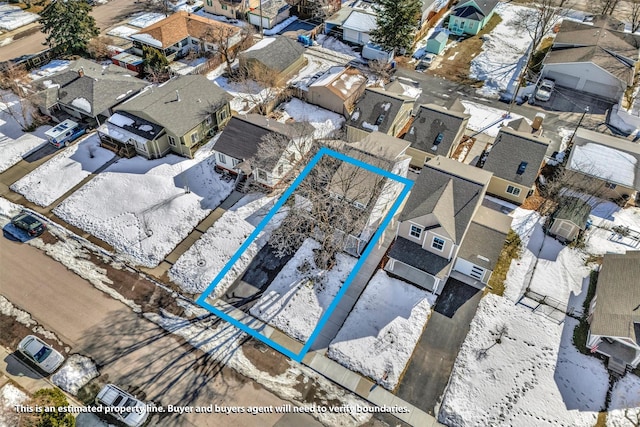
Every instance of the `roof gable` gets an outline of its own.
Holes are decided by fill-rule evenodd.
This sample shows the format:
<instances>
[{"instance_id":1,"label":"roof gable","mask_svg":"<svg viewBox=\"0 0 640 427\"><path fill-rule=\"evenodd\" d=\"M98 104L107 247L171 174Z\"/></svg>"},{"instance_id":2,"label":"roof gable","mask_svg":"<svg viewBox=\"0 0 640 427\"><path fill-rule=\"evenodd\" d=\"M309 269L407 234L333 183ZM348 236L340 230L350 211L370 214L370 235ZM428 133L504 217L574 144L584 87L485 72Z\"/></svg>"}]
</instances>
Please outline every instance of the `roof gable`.
<instances>
[{"instance_id":1,"label":"roof gable","mask_svg":"<svg viewBox=\"0 0 640 427\"><path fill-rule=\"evenodd\" d=\"M262 41L255 45L250 49L240 53L239 57L245 61L251 59L259 62L268 68L277 72L282 72L288 68L302 57L305 49L296 41L284 36L278 36L274 38L266 38L262 40L269 40L271 41L261 46Z\"/></svg>"},{"instance_id":2,"label":"roof gable","mask_svg":"<svg viewBox=\"0 0 640 427\"><path fill-rule=\"evenodd\" d=\"M368 132L377 131L388 133L392 124L396 119L402 107L405 103L413 103L412 99L401 95L397 95L378 89L366 88L364 95L356 104L353 112L347 124L351 126L364 130Z\"/></svg>"},{"instance_id":3,"label":"roof gable","mask_svg":"<svg viewBox=\"0 0 640 427\"><path fill-rule=\"evenodd\" d=\"M466 119L467 121L470 115L448 110L434 104L421 105L408 131L403 138L411 143L411 147L426 152L436 155L440 154L447 155L451 148L457 135L464 126Z\"/></svg>"}]
</instances>

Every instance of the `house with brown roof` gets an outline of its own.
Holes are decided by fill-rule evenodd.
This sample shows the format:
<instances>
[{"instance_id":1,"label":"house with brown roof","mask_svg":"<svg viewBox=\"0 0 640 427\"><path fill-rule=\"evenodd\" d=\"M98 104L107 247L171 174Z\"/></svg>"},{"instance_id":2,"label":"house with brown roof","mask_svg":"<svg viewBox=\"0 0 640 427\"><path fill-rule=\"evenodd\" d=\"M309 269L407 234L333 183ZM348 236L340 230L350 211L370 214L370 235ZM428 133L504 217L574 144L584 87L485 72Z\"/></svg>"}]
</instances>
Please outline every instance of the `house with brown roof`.
<instances>
[{"instance_id":1,"label":"house with brown roof","mask_svg":"<svg viewBox=\"0 0 640 427\"><path fill-rule=\"evenodd\" d=\"M588 24L565 19L562 23L551 48L544 60L540 78L553 78L557 85L571 89L585 92L618 102L628 87L633 85L636 64L640 50L640 35L625 32L623 23L610 17L596 17L592 23Z\"/></svg>"},{"instance_id":2,"label":"house with brown roof","mask_svg":"<svg viewBox=\"0 0 640 427\"><path fill-rule=\"evenodd\" d=\"M502 249L511 224L511 218L501 213L481 206L492 174L442 156L437 156L427 162L421 172L400 215L395 240L388 253L389 259L384 268L389 272L436 294L440 293L449 276L478 288L483 288L489 280Z\"/></svg>"},{"instance_id":3,"label":"house with brown roof","mask_svg":"<svg viewBox=\"0 0 640 427\"><path fill-rule=\"evenodd\" d=\"M337 66L331 68L324 74L320 76L308 86L302 87L298 87L299 91L296 92L301 98L307 102L348 117L352 112L356 102L362 95L366 87L367 78L355 68Z\"/></svg>"},{"instance_id":4,"label":"house with brown roof","mask_svg":"<svg viewBox=\"0 0 640 427\"><path fill-rule=\"evenodd\" d=\"M626 372L628 367L635 368L640 364L640 286L638 286L638 277L640 277L640 251L632 251L625 254L605 254L602 263L597 282L595 295L590 305L588 320L590 324L586 345L591 351L608 357L608 369L622 375Z\"/></svg>"},{"instance_id":5,"label":"house with brown roof","mask_svg":"<svg viewBox=\"0 0 640 427\"><path fill-rule=\"evenodd\" d=\"M550 144L550 140L541 136L539 131L534 130L530 124L523 118L510 122L501 128L494 142L483 154L478 162L477 166L493 173L487 193L497 197L521 205L532 190L539 172Z\"/></svg>"},{"instance_id":6,"label":"house with brown roof","mask_svg":"<svg viewBox=\"0 0 640 427\"><path fill-rule=\"evenodd\" d=\"M129 36L133 41L133 53L143 56L143 47L151 47L160 50L170 62L186 55L191 51L217 51L216 40L228 37L229 47L233 47L242 41L240 29L231 25L183 11L179 11L164 19Z\"/></svg>"}]
</instances>

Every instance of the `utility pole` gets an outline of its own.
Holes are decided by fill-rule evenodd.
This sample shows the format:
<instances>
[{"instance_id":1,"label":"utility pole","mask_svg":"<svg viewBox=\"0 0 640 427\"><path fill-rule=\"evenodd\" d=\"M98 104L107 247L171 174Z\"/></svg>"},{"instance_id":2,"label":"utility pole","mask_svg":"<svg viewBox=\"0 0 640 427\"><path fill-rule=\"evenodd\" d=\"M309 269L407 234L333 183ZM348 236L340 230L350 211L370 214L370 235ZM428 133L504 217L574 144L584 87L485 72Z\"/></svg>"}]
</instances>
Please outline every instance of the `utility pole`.
<instances>
[{"instance_id":1,"label":"utility pole","mask_svg":"<svg viewBox=\"0 0 640 427\"><path fill-rule=\"evenodd\" d=\"M571 136L569 141L567 145L567 150L570 150L572 146L574 137L578 129L581 125L585 117L585 116L589 111L589 106L586 106L583 113L582 114L572 135Z\"/></svg>"},{"instance_id":2,"label":"utility pole","mask_svg":"<svg viewBox=\"0 0 640 427\"><path fill-rule=\"evenodd\" d=\"M263 17L262 4L262 0L260 0L259 5L259 12L260 16L259 20L260 20L259 24L260 32L260 38L263 39Z\"/></svg>"}]
</instances>

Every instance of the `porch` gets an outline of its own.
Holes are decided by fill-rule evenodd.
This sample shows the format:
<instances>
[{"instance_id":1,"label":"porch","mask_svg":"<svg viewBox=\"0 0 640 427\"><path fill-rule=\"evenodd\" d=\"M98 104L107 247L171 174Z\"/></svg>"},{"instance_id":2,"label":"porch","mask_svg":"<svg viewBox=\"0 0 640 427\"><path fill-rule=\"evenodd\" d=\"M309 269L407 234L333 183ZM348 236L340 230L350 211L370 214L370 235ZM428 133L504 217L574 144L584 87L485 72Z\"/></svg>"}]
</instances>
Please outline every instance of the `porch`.
<instances>
[{"instance_id":1,"label":"porch","mask_svg":"<svg viewBox=\"0 0 640 427\"><path fill-rule=\"evenodd\" d=\"M422 288L434 293L439 293L438 282L435 277L395 259L390 259L385 265L384 270L417 285Z\"/></svg>"},{"instance_id":2,"label":"porch","mask_svg":"<svg viewBox=\"0 0 640 427\"><path fill-rule=\"evenodd\" d=\"M603 355L609 357L608 367L615 372L622 374L624 374L627 366L633 366L633 363L638 356L639 351L616 340L605 338L601 338L594 351Z\"/></svg>"},{"instance_id":3,"label":"porch","mask_svg":"<svg viewBox=\"0 0 640 427\"><path fill-rule=\"evenodd\" d=\"M138 154L135 149L132 145L120 142L105 135L99 132L98 133L100 140L100 146L111 151L124 158L130 158L134 157Z\"/></svg>"}]
</instances>

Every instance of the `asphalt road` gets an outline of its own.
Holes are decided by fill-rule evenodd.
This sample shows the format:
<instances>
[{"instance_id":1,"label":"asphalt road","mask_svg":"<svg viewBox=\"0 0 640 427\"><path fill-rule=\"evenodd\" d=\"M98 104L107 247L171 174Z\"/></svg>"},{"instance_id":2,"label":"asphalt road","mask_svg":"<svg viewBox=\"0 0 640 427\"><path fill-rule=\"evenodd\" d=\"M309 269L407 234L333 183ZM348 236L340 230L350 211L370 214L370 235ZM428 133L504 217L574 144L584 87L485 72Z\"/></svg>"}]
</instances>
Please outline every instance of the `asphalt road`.
<instances>
[{"instance_id":1,"label":"asphalt road","mask_svg":"<svg viewBox=\"0 0 640 427\"><path fill-rule=\"evenodd\" d=\"M0 293L71 345L71 353L80 353L92 358L109 381L127 388L132 387L148 399L163 405L205 406L212 404L235 406L279 406L285 402L255 383L222 366L204 354L134 313L124 305L110 298L36 248L0 237ZM195 414L160 418L157 414L152 420L152 425L177 426L261 426L277 424L282 416L278 414L238 415L223 416ZM308 422L309 418L298 418L298 424Z\"/></svg>"},{"instance_id":2,"label":"asphalt road","mask_svg":"<svg viewBox=\"0 0 640 427\"><path fill-rule=\"evenodd\" d=\"M95 6L90 14L93 16L99 29L104 33L105 30L115 24L122 21L127 17L136 12L143 11L146 3L133 0L110 0L107 4ZM45 40L45 36L41 31L36 31L31 34L20 38L13 37L16 40L4 46L0 47L0 62L8 60L29 54L34 54L46 49Z\"/></svg>"}]
</instances>

